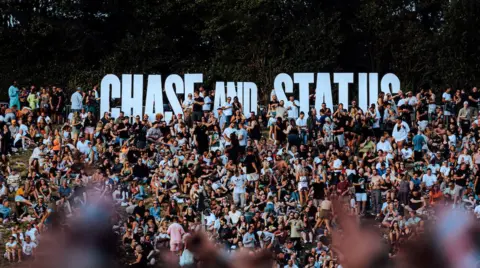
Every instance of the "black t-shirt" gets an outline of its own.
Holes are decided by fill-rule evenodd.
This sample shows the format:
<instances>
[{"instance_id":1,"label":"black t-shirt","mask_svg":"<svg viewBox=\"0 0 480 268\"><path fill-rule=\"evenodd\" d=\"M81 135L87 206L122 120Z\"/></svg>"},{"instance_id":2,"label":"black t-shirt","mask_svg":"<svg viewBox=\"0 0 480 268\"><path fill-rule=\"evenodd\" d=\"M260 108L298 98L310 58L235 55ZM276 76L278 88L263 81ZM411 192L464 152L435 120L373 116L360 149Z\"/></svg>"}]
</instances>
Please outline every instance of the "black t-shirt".
<instances>
[{"instance_id":1,"label":"black t-shirt","mask_svg":"<svg viewBox=\"0 0 480 268\"><path fill-rule=\"evenodd\" d=\"M46 212L48 208L46 204L38 204L34 206L34 209L38 215L39 215Z\"/></svg>"},{"instance_id":2,"label":"black t-shirt","mask_svg":"<svg viewBox=\"0 0 480 268\"><path fill-rule=\"evenodd\" d=\"M428 116L427 109L426 105L422 105L418 110L419 114L421 114L420 119L419 117L419 121L426 121L428 120Z\"/></svg>"},{"instance_id":3,"label":"black t-shirt","mask_svg":"<svg viewBox=\"0 0 480 268\"><path fill-rule=\"evenodd\" d=\"M65 95L63 91L59 92L55 92L57 93L55 95L54 93L55 101L54 103L51 103L56 106L59 106L60 109L63 108L63 107L65 103ZM53 101L53 99L51 100Z\"/></svg>"},{"instance_id":4,"label":"black t-shirt","mask_svg":"<svg viewBox=\"0 0 480 268\"><path fill-rule=\"evenodd\" d=\"M123 168L123 164L121 163L115 163L112 167L112 171L115 175L116 174L120 173Z\"/></svg>"},{"instance_id":5,"label":"black t-shirt","mask_svg":"<svg viewBox=\"0 0 480 268\"><path fill-rule=\"evenodd\" d=\"M202 110L203 112L202 105L194 103L193 106L193 111L198 112L202 112ZM204 98L200 97L198 97L193 99L197 102L204 102Z\"/></svg>"},{"instance_id":6,"label":"black t-shirt","mask_svg":"<svg viewBox=\"0 0 480 268\"><path fill-rule=\"evenodd\" d=\"M156 148L150 149L152 148L147 148L146 151L149 158L154 156L157 152L157 149Z\"/></svg>"},{"instance_id":7,"label":"black t-shirt","mask_svg":"<svg viewBox=\"0 0 480 268\"><path fill-rule=\"evenodd\" d=\"M354 186L355 188L355 193L365 193L365 186L366 178L364 176L354 175L352 179L352 183L361 183L363 182L364 184L360 186Z\"/></svg>"},{"instance_id":8,"label":"black t-shirt","mask_svg":"<svg viewBox=\"0 0 480 268\"><path fill-rule=\"evenodd\" d=\"M455 181L456 185L458 185L464 187L466 186L466 182L468 178L468 170L462 170L460 169L456 171L456 175L460 177L464 175L465 175L465 178L460 179L456 179Z\"/></svg>"},{"instance_id":9,"label":"black t-shirt","mask_svg":"<svg viewBox=\"0 0 480 268\"><path fill-rule=\"evenodd\" d=\"M136 206L133 211L133 215L137 215L137 214L141 216L139 217L144 217L145 211L145 206Z\"/></svg>"},{"instance_id":10,"label":"black t-shirt","mask_svg":"<svg viewBox=\"0 0 480 268\"><path fill-rule=\"evenodd\" d=\"M255 173L256 172L253 166L256 162L255 156L252 154L253 155L249 155L251 154L247 155L244 161L244 163L246 167L247 174Z\"/></svg>"},{"instance_id":11,"label":"black t-shirt","mask_svg":"<svg viewBox=\"0 0 480 268\"><path fill-rule=\"evenodd\" d=\"M137 131L136 129L136 140L140 141L144 141L145 143L146 139L147 127L145 125L141 124L138 127Z\"/></svg>"},{"instance_id":12,"label":"black t-shirt","mask_svg":"<svg viewBox=\"0 0 480 268\"><path fill-rule=\"evenodd\" d=\"M314 199L321 199L323 200L325 196L325 192L324 191L326 187L324 182L314 182L312 185L314 193L313 192Z\"/></svg>"},{"instance_id":13,"label":"black t-shirt","mask_svg":"<svg viewBox=\"0 0 480 268\"><path fill-rule=\"evenodd\" d=\"M159 128L162 133L162 134L164 137L168 135L169 133L170 135L170 126L163 126L165 127L161 127Z\"/></svg>"},{"instance_id":14,"label":"black t-shirt","mask_svg":"<svg viewBox=\"0 0 480 268\"><path fill-rule=\"evenodd\" d=\"M470 95L474 100L476 100L480 99L480 92L478 91L476 92L471 92ZM477 102L475 102L469 99L468 101L471 108L472 107L477 107Z\"/></svg>"},{"instance_id":15,"label":"black t-shirt","mask_svg":"<svg viewBox=\"0 0 480 268\"><path fill-rule=\"evenodd\" d=\"M55 108L57 106L59 98L58 97L58 92L54 92L52 95L51 101L52 103L53 108Z\"/></svg>"},{"instance_id":16,"label":"black t-shirt","mask_svg":"<svg viewBox=\"0 0 480 268\"><path fill-rule=\"evenodd\" d=\"M339 122L335 124L334 130L335 132L336 130L335 135L340 135L344 133L344 131L342 129L343 127L340 122Z\"/></svg>"},{"instance_id":17,"label":"black t-shirt","mask_svg":"<svg viewBox=\"0 0 480 268\"><path fill-rule=\"evenodd\" d=\"M151 241L144 241L141 245L144 252L147 254L151 251L153 250L153 246Z\"/></svg>"},{"instance_id":18,"label":"black t-shirt","mask_svg":"<svg viewBox=\"0 0 480 268\"><path fill-rule=\"evenodd\" d=\"M204 125L200 125L202 126L197 126L194 131L194 135L195 135L199 144L199 146L202 146L202 142L203 143L207 142L206 143L205 145L204 143L203 146L208 146L208 137L206 133L207 129L208 128Z\"/></svg>"},{"instance_id":19,"label":"black t-shirt","mask_svg":"<svg viewBox=\"0 0 480 268\"><path fill-rule=\"evenodd\" d=\"M123 122L118 125L118 129L124 129L126 130L119 131L119 137L123 139L128 139L129 137L128 133L128 129L130 126L130 124L124 124Z\"/></svg>"},{"instance_id":20,"label":"black t-shirt","mask_svg":"<svg viewBox=\"0 0 480 268\"><path fill-rule=\"evenodd\" d=\"M136 150L129 150L127 154L127 160L131 163L136 163L138 159L139 158L141 157L140 152Z\"/></svg>"}]
</instances>

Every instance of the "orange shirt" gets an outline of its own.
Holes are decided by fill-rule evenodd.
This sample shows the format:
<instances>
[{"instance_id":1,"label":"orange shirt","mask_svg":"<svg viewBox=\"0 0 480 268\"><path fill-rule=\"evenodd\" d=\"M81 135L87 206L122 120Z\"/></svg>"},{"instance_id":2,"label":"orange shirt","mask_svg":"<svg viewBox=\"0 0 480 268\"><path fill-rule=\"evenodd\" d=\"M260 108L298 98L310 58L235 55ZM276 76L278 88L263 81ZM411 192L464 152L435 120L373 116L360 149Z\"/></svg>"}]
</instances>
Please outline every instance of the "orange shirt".
<instances>
[{"instance_id":1,"label":"orange shirt","mask_svg":"<svg viewBox=\"0 0 480 268\"><path fill-rule=\"evenodd\" d=\"M61 145L60 147L60 143L58 139L55 139L53 142L53 150L56 151L60 151Z\"/></svg>"},{"instance_id":2,"label":"orange shirt","mask_svg":"<svg viewBox=\"0 0 480 268\"><path fill-rule=\"evenodd\" d=\"M442 199L443 195L441 191L438 191L435 193L432 191L429 192L430 199L430 203L431 205L435 204L440 200Z\"/></svg>"}]
</instances>

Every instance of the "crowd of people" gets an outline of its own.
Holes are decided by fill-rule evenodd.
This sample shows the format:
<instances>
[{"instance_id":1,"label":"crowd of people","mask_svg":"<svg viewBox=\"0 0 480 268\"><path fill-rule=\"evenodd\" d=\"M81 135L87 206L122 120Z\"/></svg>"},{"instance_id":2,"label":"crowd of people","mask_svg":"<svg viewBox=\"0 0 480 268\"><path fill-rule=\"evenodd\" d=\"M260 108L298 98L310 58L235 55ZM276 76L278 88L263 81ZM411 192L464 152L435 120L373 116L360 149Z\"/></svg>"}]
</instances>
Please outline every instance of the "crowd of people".
<instances>
[{"instance_id":1,"label":"crowd of people","mask_svg":"<svg viewBox=\"0 0 480 268\"><path fill-rule=\"evenodd\" d=\"M122 111L116 119L108 113L98 114L99 95L96 87L86 91L79 88L68 98L60 87L37 88L33 86L20 89L15 82L8 90L10 104L0 110L0 165L2 176L0 180L0 216L11 231L6 244L5 257L11 262L32 258L44 232L48 231L52 213L60 213L66 221L89 202L89 192L95 192L110 200L121 213L112 219L113 230L118 236L129 266L144 267L158 263L162 251L173 251L181 267L194 267L203 260L190 251L188 236L203 229L211 241L228 254L269 252L278 267L348 267L348 259L342 258L332 245L332 233L339 228L337 207L334 202L341 204L341 209L361 222L368 222L381 232L390 256L394 258L402 244L422 234L435 219L435 207L456 207L479 218L480 135L479 116L480 93L475 87L470 91L446 89L440 98L433 89L393 94L380 93L376 103L363 110L354 102L333 108L323 104L320 110L311 109L307 114L299 111L299 102L291 95L287 101L277 99L273 91L266 110L244 114L242 104L235 98L228 97L223 107L213 110L214 91L201 87L182 101L183 114L177 114L167 123L161 113L152 122L147 115L126 116ZM23 173L10 163L11 154L33 150Z\"/></svg>"}]
</instances>

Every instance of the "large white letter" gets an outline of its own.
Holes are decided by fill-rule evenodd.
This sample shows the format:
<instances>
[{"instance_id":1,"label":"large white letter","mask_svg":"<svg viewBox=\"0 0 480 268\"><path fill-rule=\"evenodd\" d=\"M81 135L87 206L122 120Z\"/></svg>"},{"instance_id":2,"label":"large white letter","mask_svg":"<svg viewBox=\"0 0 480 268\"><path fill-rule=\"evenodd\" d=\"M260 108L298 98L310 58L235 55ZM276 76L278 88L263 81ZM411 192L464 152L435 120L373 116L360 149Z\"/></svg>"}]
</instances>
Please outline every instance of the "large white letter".
<instances>
[{"instance_id":1,"label":"large white letter","mask_svg":"<svg viewBox=\"0 0 480 268\"><path fill-rule=\"evenodd\" d=\"M188 95L188 94L192 94L193 97L194 88L194 84L197 83L202 83L203 81L203 74L185 74L184 79L185 89L184 98L185 100Z\"/></svg>"},{"instance_id":2,"label":"large white letter","mask_svg":"<svg viewBox=\"0 0 480 268\"><path fill-rule=\"evenodd\" d=\"M316 93L315 108L317 112L318 113L321 108L321 104L325 101L327 108L330 108L333 112L333 101L332 96L331 83L330 74L328 73L318 73L317 76L316 89Z\"/></svg>"},{"instance_id":3,"label":"large white letter","mask_svg":"<svg viewBox=\"0 0 480 268\"><path fill-rule=\"evenodd\" d=\"M132 90L132 74L123 74L122 77L122 109L126 116L137 115L143 115L143 75L133 75L133 93Z\"/></svg>"},{"instance_id":4,"label":"large white letter","mask_svg":"<svg viewBox=\"0 0 480 268\"><path fill-rule=\"evenodd\" d=\"M110 103L111 99L121 98L121 84L120 80L117 76L112 74L108 74L102 79L101 84L101 97L100 104L101 112L100 117L106 112L111 112L112 116L116 118L120 113L120 108L114 108L110 110ZM111 94L109 93L111 89Z\"/></svg>"},{"instance_id":5,"label":"large white letter","mask_svg":"<svg viewBox=\"0 0 480 268\"><path fill-rule=\"evenodd\" d=\"M161 75L149 75L148 77L147 92L145 104L145 114L148 114L151 121L155 121L155 114L158 113L164 114L163 103L163 97Z\"/></svg>"},{"instance_id":6,"label":"large white letter","mask_svg":"<svg viewBox=\"0 0 480 268\"><path fill-rule=\"evenodd\" d=\"M299 91L300 113L302 110L305 114L305 117L308 117L309 107L310 103L309 102L309 84L313 83L314 81L314 74L312 73L294 73L294 79L295 83L299 84Z\"/></svg>"},{"instance_id":7,"label":"large white letter","mask_svg":"<svg viewBox=\"0 0 480 268\"><path fill-rule=\"evenodd\" d=\"M243 101L244 99L243 106L243 111L247 118L249 118L251 114L249 113L254 112L256 116L258 113L258 91L257 86L255 83L251 82L244 82L243 85L243 92L244 96Z\"/></svg>"},{"instance_id":8,"label":"large white letter","mask_svg":"<svg viewBox=\"0 0 480 268\"><path fill-rule=\"evenodd\" d=\"M365 110L368 109L368 93L367 89L368 85L368 78L367 73L359 73L358 88L358 105L363 111L367 111Z\"/></svg>"},{"instance_id":9,"label":"large white letter","mask_svg":"<svg viewBox=\"0 0 480 268\"><path fill-rule=\"evenodd\" d=\"M382 92L394 94L398 93L400 90L400 81L398 77L395 74L389 73L384 76L383 77L381 81L381 88ZM392 89L390 92L390 84Z\"/></svg>"},{"instance_id":10,"label":"large white letter","mask_svg":"<svg viewBox=\"0 0 480 268\"><path fill-rule=\"evenodd\" d=\"M338 85L338 97L339 103L337 104L343 104L344 109L348 109L349 101L349 84L354 82L354 74L352 73L334 73L334 82L339 84Z\"/></svg>"},{"instance_id":11,"label":"large white letter","mask_svg":"<svg viewBox=\"0 0 480 268\"><path fill-rule=\"evenodd\" d=\"M184 92L184 86L183 79L178 75L174 74L168 76L165 82L165 85L166 95L170 105L175 115L176 114L183 114L183 111L176 94L183 94ZM167 115L165 115L166 121L167 119ZM174 84L175 86L175 91L174 88Z\"/></svg>"},{"instance_id":12,"label":"large white letter","mask_svg":"<svg viewBox=\"0 0 480 268\"><path fill-rule=\"evenodd\" d=\"M376 105L378 98L378 74L376 73L370 73L369 76L369 107L371 104L375 104Z\"/></svg>"},{"instance_id":13,"label":"large white letter","mask_svg":"<svg viewBox=\"0 0 480 268\"><path fill-rule=\"evenodd\" d=\"M227 82L227 97L231 97L232 98L232 102L233 102L233 98L237 96L237 89L235 83L236 82Z\"/></svg>"},{"instance_id":14,"label":"large white letter","mask_svg":"<svg viewBox=\"0 0 480 268\"><path fill-rule=\"evenodd\" d=\"M275 93L277 97L278 100L282 100L285 102L287 101L287 97L286 97L285 93L293 93L293 83L292 79L289 74L283 73L282 73L277 75L274 81L274 85ZM283 83L285 86L285 90L283 90Z\"/></svg>"},{"instance_id":15,"label":"large white letter","mask_svg":"<svg viewBox=\"0 0 480 268\"><path fill-rule=\"evenodd\" d=\"M217 81L215 86L215 90L214 109L214 113L216 117L218 115L217 110L219 108L223 106L226 100L225 88L225 84L226 83Z\"/></svg>"}]
</instances>

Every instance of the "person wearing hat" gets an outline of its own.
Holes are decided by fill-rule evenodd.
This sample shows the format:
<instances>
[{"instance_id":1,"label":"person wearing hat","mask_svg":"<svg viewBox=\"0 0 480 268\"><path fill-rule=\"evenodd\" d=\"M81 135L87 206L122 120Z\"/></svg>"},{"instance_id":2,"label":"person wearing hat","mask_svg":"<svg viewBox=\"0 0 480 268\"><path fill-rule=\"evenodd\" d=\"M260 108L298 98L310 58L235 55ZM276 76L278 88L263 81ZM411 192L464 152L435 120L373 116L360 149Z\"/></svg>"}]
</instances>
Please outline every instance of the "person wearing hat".
<instances>
[{"instance_id":1,"label":"person wearing hat","mask_svg":"<svg viewBox=\"0 0 480 268\"><path fill-rule=\"evenodd\" d=\"M71 99L71 108L72 112L79 112L82 110L83 106L83 98L82 91L81 87L77 87L76 92L72 94Z\"/></svg>"}]
</instances>

